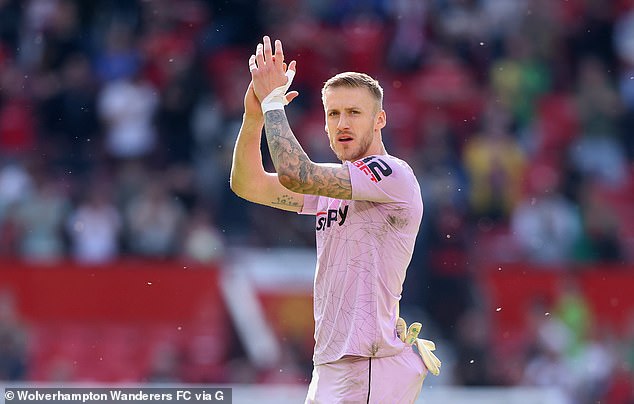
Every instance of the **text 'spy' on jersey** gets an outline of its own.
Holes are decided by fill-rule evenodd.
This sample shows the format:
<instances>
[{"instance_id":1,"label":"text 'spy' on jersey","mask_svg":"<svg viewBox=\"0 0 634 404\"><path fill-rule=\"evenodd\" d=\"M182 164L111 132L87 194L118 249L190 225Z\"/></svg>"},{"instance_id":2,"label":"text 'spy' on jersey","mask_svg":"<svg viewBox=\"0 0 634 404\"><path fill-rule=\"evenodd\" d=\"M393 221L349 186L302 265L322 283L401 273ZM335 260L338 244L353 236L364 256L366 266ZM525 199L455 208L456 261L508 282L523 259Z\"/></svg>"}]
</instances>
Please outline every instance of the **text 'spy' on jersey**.
<instances>
[{"instance_id":1,"label":"text 'spy' on jersey","mask_svg":"<svg viewBox=\"0 0 634 404\"><path fill-rule=\"evenodd\" d=\"M353 162L344 163L349 169L352 187L352 200L342 200L305 194L302 214L312 214L316 216L317 262L314 293L315 343L314 363L319 364L335 361L345 355L368 356L390 356L398 353L406 347L396 336L394 329L398 313L398 306L407 269L410 262L423 213L423 205L419 184L412 170L404 161L389 155L375 155Z\"/></svg>"}]
</instances>

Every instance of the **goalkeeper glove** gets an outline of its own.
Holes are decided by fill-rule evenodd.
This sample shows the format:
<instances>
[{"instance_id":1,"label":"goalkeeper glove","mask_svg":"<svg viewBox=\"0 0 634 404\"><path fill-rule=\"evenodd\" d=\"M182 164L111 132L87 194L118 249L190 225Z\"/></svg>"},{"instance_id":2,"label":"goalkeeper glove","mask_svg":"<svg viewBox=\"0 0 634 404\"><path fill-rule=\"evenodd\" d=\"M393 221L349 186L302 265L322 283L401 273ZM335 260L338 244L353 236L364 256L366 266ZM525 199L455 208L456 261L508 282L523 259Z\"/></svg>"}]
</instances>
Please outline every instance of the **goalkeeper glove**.
<instances>
[{"instance_id":1,"label":"goalkeeper glove","mask_svg":"<svg viewBox=\"0 0 634 404\"><path fill-rule=\"evenodd\" d=\"M436 348L433 341L417 338L422 328L422 323L416 322L412 323L408 328L405 320L399 317L397 321L396 328L397 334L402 341L409 345L415 345L426 367L433 375L438 376L440 372L441 362L434 354L433 352Z\"/></svg>"}]
</instances>

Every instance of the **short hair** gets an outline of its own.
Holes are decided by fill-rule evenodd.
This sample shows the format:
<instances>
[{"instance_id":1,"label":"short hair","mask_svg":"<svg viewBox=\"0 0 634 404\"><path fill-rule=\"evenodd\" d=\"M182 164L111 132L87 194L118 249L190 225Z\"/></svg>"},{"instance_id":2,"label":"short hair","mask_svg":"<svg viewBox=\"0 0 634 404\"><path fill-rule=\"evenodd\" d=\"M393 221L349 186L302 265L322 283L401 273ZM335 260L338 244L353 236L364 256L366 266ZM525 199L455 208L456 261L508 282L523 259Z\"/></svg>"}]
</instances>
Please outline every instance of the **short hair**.
<instances>
[{"instance_id":1,"label":"short hair","mask_svg":"<svg viewBox=\"0 0 634 404\"><path fill-rule=\"evenodd\" d=\"M329 88L345 87L352 88L367 88L377 101L380 110L382 109L383 95L383 89L377 80L364 73L354 72L342 72L332 77L325 82L322 91L322 101L325 93Z\"/></svg>"}]
</instances>

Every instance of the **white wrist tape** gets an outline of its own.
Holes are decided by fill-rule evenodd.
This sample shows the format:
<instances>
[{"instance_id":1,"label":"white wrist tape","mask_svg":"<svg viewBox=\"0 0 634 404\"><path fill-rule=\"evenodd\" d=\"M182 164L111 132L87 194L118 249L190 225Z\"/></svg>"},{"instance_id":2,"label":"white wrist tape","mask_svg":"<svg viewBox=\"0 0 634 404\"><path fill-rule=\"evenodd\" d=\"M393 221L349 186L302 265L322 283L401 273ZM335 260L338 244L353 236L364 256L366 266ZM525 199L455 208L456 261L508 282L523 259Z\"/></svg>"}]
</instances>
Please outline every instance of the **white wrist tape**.
<instances>
[{"instance_id":1,"label":"white wrist tape","mask_svg":"<svg viewBox=\"0 0 634 404\"><path fill-rule=\"evenodd\" d=\"M288 69L285 74L287 78L287 83L284 85L276 88L263 99L261 103L261 107L264 114L268 111L283 109L288 103L286 97L286 93L291 84L295 74L295 70Z\"/></svg>"}]
</instances>

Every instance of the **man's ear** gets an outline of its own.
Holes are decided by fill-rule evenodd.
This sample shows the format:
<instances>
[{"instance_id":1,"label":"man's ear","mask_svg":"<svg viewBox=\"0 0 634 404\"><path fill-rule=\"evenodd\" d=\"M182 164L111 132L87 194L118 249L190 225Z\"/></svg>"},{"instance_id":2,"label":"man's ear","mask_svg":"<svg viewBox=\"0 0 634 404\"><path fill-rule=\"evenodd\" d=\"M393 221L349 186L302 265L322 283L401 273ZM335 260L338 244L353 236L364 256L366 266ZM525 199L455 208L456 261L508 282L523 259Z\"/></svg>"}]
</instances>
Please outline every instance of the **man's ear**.
<instances>
[{"instance_id":1,"label":"man's ear","mask_svg":"<svg viewBox=\"0 0 634 404\"><path fill-rule=\"evenodd\" d=\"M386 112L382 109L377 115L375 122L375 130L380 130L386 126Z\"/></svg>"}]
</instances>

